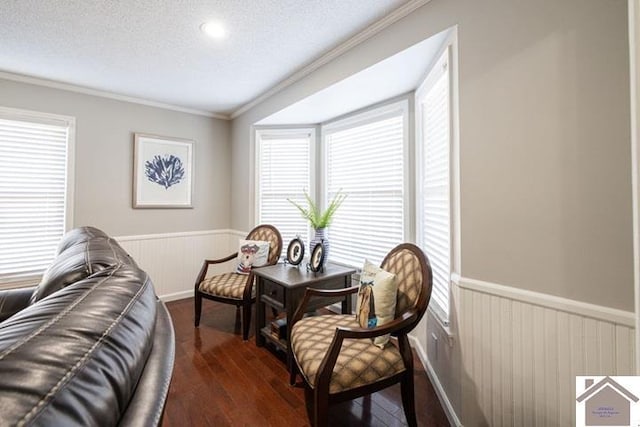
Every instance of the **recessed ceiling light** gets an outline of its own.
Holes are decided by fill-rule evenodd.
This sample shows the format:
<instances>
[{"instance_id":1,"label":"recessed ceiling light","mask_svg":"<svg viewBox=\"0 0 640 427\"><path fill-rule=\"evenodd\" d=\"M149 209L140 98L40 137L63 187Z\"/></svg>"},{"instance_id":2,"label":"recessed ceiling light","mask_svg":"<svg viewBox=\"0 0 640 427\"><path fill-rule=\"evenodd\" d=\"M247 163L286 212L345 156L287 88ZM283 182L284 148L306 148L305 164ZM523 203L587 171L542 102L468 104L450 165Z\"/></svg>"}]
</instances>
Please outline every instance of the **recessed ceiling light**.
<instances>
[{"instance_id":1,"label":"recessed ceiling light","mask_svg":"<svg viewBox=\"0 0 640 427\"><path fill-rule=\"evenodd\" d=\"M201 30L210 37L216 39L223 39L226 35L226 31L224 27L220 22L214 21L210 21L202 24L200 27Z\"/></svg>"}]
</instances>

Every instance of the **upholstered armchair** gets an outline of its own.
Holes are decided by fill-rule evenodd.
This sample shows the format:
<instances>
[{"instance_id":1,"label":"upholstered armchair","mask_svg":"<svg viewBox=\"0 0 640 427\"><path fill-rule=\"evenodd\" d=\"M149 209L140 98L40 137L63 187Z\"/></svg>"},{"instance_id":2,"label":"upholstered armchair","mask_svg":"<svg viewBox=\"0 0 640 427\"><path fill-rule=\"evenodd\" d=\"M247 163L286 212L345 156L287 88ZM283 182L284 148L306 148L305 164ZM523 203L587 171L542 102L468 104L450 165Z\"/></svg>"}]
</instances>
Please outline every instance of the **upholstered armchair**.
<instances>
[{"instance_id":1,"label":"upholstered armchair","mask_svg":"<svg viewBox=\"0 0 640 427\"><path fill-rule=\"evenodd\" d=\"M243 341L248 339L252 305L255 301L254 277L252 271L247 275L234 272L207 277L209 265L223 263L234 259L238 256L237 252L224 258L213 260L205 260L195 283L194 293L195 307L195 316L194 320L195 328L199 326L202 308L202 302L203 298L229 304L235 304L238 311L242 306L242 325ZM250 240L269 241L269 252L267 265L273 265L277 263L282 249L282 239L278 230L273 225L259 225L249 232L246 239Z\"/></svg>"},{"instance_id":2,"label":"upholstered armchair","mask_svg":"<svg viewBox=\"0 0 640 427\"><path fill-rule=\"evenodd\" d=\"M306 304L314 297L344 296L358 291L358 286L336 291L308 289L293 319L291 337L291 343L297 371L292 373L292 378L301 373L305 384L307 402L311 409L311 424L316 427L327 426L329 404L367 395L399 382L401 386L402 401L407 421L410 426L416 426L414 395L413 358L407 335L418 323L425 312L431 295L432 271L426 255L414 244L401 244L388 253L381 265L384 270L395 274L398 287L395 317L391 322L369 329L361 328L354 315L327 315L304 317ZM390 341L382 349L375 345L372 339L389 333L397 338L397 345Z\"/></svg>"}]
</instances>

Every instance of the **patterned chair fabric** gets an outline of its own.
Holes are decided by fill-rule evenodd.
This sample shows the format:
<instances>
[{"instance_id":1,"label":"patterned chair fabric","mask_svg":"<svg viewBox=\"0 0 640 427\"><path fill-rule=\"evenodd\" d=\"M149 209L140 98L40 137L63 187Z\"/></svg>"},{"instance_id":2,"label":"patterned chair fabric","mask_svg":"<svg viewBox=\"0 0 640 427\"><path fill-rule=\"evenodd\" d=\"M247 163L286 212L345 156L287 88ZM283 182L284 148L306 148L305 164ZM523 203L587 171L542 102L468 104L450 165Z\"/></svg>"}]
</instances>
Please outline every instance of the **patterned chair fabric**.
<instances>
[{"instance_id":1,"label":"patterned chair fabric","mask_svg":"<svg viewBox=\"0 0 640 427\"><path fill-rule=\"evenodd\" d=\"M332 394L373 383L406 370L399 351L395 345L389 343L382 349L373 344L372 339L345 339L333 371L330 382L329 391ZM328 351L337 326L359 328L358 323L353 315L326 315L324 316L308 317L300 320L294 326L292 332L292 346L294 355L302 373L310 386L315 387L318 370L323 359Z\"/></svg>"},{"instance_id":2,"label":"patterned chair fabric","mask_svg":"<svg viewBox=\"0 0 640 427\"><path fill-rule=\"evenodd\" d=\"M380 265L385 270L395 274L398 287L395 319L408 314L404 320L377 331L378 335L389 330L397 337L397 343L389 342L382 349L375 345L370 332L362 331L354 315L329 315L301 318L308 307L301 305L298 309L291 332L292 352L296 362L296 371L291 373L290 381L293 385L297 373L303 375L306 389L305 399L309 408L311 424L317 427L327 427L329 404L376 392L394 383L400 382L403 406L408 425L416 426L413 374L413 357L407 335L418 323L427 310L432 284L432 271L427 257L419 247L410 243L401 243L391 250ZM312 293L306 292L302 305L310 300ZM329 296L321 291L313 291L314 296Z\"/></svg>"},{"instance_id":3,"label":"patterned chair fabric","mask_svg":"<svg viewBox=\"0 0 640 427\"><path fill-rule=\"evenodd\" d=\"M257 227L247 236L247 240L269 241L270 247L268 260L268 264L275 264L280 256L280 250L278 250L279 243L281 239L277 236L275 231L273 229L265 227Z\"/></svg>"},{"instance_id":4,"label":"patterned chair fabric","mask_svg":"<svg viewBox=\"0 0 640 427\"><path fill-rule=\"evenodd\" d=\"M396 283L398 283L398 291L396 307L396 318L407 310L415 306L418 302L423 285L423 279L420 265L420 261L411 250L404 249L390 254L390 256L383 261L382 268L387 271L396 274Z\"/></svg>"},{"instance_id":5,"label":"patterned chair fabric","mask_svg":"<svg viewBox=\"0 0 640 427\"><path fill-rule=\"evenodd\" d=\"M235 273L225 273L204 279L198 286L198 290L203 293L214 296L223 297L240 300L242 300L244 291L248 283L248 276ZM281 239L276 230L267 226L258 226L251 231L247 237L247 240L253 240L268 241L270 246L268 264L275 264L280 256L281 243ZM252 298L255 297L255 286L252 290Z\"/></svg>"},{"instance_id":6,"label":"patterned chair fabric","mask_svg":"<svg viewBox=\"0 0 640 427\"><path fill-rule=\"evenodd\" d=\"M249 276L235 273L226 273L210 277L201 282L199 286L199 291L211 295L237 299L242 300L245 287L246 287L248 277ZM252 292L255 294L255 287Z\"/></svg>"}]
</instances>

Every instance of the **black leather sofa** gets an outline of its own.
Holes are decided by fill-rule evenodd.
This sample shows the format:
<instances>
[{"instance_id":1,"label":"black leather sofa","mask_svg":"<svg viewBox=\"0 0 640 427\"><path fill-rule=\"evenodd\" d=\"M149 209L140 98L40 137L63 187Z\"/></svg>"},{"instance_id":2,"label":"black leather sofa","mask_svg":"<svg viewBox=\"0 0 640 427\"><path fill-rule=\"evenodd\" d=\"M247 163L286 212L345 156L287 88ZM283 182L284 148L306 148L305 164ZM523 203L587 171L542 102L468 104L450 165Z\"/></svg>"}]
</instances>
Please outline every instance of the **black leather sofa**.
<instances>
[{"instance_id":1,"label":"black leather sofa","mask_svg":"<svg viewBox=\"0 0 640 427\"><path fill-rule=\"evenodd\" d=\"M57 256L37 287L0 291L0 426L19 425L62 426L156 426L161 421L174 364L175 338L171 319L163 303L157 299L151 279L114 240L96 228L84 227L68 232L59 244Z\"/></svg>"}]
</instances>

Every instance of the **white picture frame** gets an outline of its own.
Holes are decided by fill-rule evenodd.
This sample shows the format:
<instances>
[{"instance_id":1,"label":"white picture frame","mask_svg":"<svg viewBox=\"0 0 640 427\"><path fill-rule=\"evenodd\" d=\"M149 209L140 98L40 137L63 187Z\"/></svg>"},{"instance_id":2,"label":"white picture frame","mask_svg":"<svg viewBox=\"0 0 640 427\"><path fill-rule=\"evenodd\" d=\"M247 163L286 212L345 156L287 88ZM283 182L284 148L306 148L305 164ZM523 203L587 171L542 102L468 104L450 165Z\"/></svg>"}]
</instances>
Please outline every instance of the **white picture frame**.
<instances>
[{"instance_id":1,"label":"white picture frame","mask_svg":"<svg viewBox=\"0 0 640 427\"><path fill-rule=\"evenodd\" d=\"M194 141L187 139L168 137L139 133L134 133L133 204L133 208L193 208L192 199L194 185L193 178L194 165L193 161Z\"/></svg>"}]
</instances>

